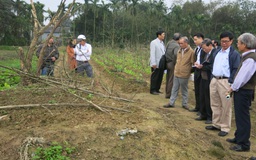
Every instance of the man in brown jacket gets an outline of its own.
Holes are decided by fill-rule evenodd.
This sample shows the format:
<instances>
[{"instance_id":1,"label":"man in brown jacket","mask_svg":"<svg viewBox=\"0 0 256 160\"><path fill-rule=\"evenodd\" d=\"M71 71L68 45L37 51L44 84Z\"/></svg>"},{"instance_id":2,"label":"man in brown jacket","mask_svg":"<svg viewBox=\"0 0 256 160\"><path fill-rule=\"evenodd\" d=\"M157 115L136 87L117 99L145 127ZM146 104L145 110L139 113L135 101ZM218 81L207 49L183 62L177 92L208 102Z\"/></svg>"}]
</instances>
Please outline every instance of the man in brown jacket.
<instances>
[{"instance_id":1,"label":"man in brown jacket","mask_svg":"<svg viewBox=\"0 0 256 160\"><path fill-rule=\"evenodd\" d=\"M172 91L169 103L163 106L165 108L169 108L174 107L175 102L177 98L179 89L181 86L182 98L182 106L183 108L188 110L188 82L191 72L192 66L194 62L194 50L190 47L188 38L186 37L181 37L179 40L180 49L179 50L177 54L177 59L174 71L174 79Z\"/></svg>"}]
</instances>

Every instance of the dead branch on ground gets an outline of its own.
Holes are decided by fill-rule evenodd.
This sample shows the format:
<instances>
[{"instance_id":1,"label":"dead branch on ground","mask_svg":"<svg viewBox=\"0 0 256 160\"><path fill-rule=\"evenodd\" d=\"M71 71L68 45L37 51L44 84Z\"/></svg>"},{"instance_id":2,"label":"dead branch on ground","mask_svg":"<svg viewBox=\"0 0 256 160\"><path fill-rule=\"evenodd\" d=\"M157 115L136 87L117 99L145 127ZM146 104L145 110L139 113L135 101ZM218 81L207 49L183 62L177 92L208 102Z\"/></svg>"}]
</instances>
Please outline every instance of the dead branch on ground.
<instances>
[{"instance_id":1,"label":"dead branch on ground","mask_svg":"<svg viewBox=\"0 0 256 160\"><path fill-rule=\"evenodd\" d=\"M78 103L55 103L51 104L30 104L18 105L14 105L0 106L0 109L6 109L21 108L39 107L45 107L60 106L70 106L79 107L90 106L90 104ZM126 112L130 112L130 111L123 109L117 108L106 106L101 106L101 108L109 108L109 109L121 111ZM0 119L5 117L3 116L1 117L0 118ZM51 113L53 116L52 112Z\"/></svg>"},{"instance_id":2,"label":"dead branch on ground","mask_svg":"<svg viewBox=\"0 0 256 160\"><path fill-rule=\"evenodd\" d=\"M90 94L96 95L104 98L108 98L112 99L117 100L128 102L133 102L135 101L131 100L125 98L112 96L106 95L102 93L95 92L87 89L79 88L75 86L73 86L56 81L55 80L51 78L45 77L44 78L33 75L29 73L27 73L17 69L8 67L1 65L0 66L0 67L13 71L20 75L26 76L34 80L45 83L50 85L50 83L57 85L63 86L70 89L73 89L85 92L85 93Z\"/></svg>"}]
</instances>

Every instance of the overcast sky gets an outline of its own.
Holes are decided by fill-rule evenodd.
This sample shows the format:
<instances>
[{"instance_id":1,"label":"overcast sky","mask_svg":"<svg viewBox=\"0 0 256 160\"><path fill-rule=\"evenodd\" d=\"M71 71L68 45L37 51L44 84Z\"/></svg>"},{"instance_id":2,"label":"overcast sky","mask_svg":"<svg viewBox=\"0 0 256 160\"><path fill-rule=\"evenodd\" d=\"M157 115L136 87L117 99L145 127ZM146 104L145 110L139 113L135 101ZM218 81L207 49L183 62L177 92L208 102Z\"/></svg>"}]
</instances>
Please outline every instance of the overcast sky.
<instances>
[{"instance_id":1,"label":"overcast sky","mask_svg":"<svg viewBox=\"0 0 256 160\"><path fill-rule=\"evenodd\" d=\"M61 0L34 0L34 2L39 1L41 3L45 4L45 8L43 9L47 10L48 8L52 11L56 11L59 4ZM174 1L178 1L176 0L164 0L168 8L169 7L170 7L172 2ZM205 3L208 3L212 1L216 1L214 0L204 0ZM66 0L67 5L68 3L72 3L73 0ZM84 0L76 0L76 2L84 3ZM30 4L30 0L23 0L26 2ZM235 1L233 0L222 0L227 2L230 1ZM104 0L107 2L109 2L109 0ZM183 0L184 3L187 0ZM255 2L256 2L256 0L251 0Z\"/></svg>"},{"instance_id":2,"label":"overcast sky","mask_svg":"<svg viewBox=\"0 0 256 160\"><path fill-rule=\"evenodd\" d=\"M39 1L41 3L45 4L45 8L43 9L47 10L48 8L52 11L56 11L57 9L57 7L61 1L62 0L34 0L34 2ZM169 7L170 7L172 2L174 1L172 0L165 0L166 5ZM73 0L66 0L66 2L67 4L72 3ZM76 2L84 3L84 0L76 0ZM30 0L23 0L26 2L30 4ZM204 2L210 2L210 0L204 0ZM106 0L104 1L108 2L110 1Z\"/></svg>"},{"instance_id":3,"label":"overcast sky","mask_svg":"<svg viewBox=\"0 0 256 160\"><path fill-rule=\"evenodd\" d=\"M41 3L45 4L45 8L43 9L47 10L48 8L52 11L56 11L58 6L61 1L62 0L34 0L34 2L39 1ZM174 1L178 1L176 0L164 0L167 6L170 7L172 2ZM216 1L214 0L202 0L206 3L208 3L212 1ZM68 3L72 3L73 0L66 0L67 5ZM76 0L76 2L84 3L84 0ZM30 0L23 0L26 2L30 4ZM233 0L222 0L227 2L230 1L235 1ZM107 2L109 2L109 0L104 0ZM251 0L255 2L256 2L256 0ZM183 0L184 2L187 0Z\"/></svg>"}]
</instances>

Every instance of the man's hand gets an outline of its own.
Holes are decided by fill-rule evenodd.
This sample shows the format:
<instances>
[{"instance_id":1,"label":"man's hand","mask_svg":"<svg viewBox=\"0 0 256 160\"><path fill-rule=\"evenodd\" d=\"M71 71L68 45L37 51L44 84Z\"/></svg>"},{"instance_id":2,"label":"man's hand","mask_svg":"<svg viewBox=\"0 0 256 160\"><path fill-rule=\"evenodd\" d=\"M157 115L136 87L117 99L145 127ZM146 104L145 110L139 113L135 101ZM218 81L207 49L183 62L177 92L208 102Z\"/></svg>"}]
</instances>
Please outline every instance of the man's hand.
<instances>
[{"instance_id":1,"label":"man's hand","mask_svg":"<svg viewBox=\"0 0 256 160\"><path fill-rule=\"evenodd\" d=\"M157 68L157 65L152 65L152 68L155 69Z\"/></svg>"},{"instance_id":2,"label":"man's hand","mask_svg":"<svg viewBox=\"0 0 256 160\"><path fill-rule=\"evenodd\" d=\"M196 68L200 69L204 66L200 64L196 62L195 61L194 65Z\"/></svg>"},{"instance_id":3,"label":"man's hand","mask_svg":"<svg viewBox=\"0 0 256 160\"><path fill-rule=\"evenodd\" d=\"M53 62L57 60L56 59L55 57L51 57L51 58Z\"/></svg>"}]
</instances>

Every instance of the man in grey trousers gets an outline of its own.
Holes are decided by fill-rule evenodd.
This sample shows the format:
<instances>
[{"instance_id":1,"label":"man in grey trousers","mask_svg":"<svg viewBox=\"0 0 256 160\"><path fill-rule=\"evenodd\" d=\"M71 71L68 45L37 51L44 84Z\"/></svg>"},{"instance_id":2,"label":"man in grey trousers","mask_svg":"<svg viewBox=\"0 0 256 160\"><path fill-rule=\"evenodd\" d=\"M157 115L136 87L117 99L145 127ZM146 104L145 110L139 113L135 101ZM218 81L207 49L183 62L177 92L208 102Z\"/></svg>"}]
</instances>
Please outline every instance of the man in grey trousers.
<instances>
[{"instance_id":1,"label":"man in grey trousers","mask_svg":"<svg viewBox=\"0 0 256 160\"><path fill-rule=\"evenodd\" d=\"M181 88L182 96L182 107L185 109L189 110L188 103L188 81L191 73L192 65L194 62L194 50L190 47L188 38L186 37L181 37L179 40L180 49L179 50L177 54L177 59L174 71L174 79L172 91L169 103L163 106L165 108L169 108L174 107L175 102L177 98L179 90L179 88Z\"/></svg>"}]
</instances>

